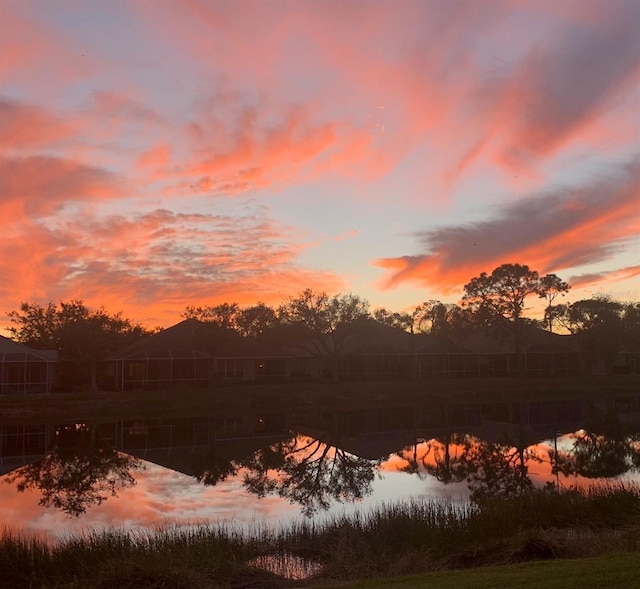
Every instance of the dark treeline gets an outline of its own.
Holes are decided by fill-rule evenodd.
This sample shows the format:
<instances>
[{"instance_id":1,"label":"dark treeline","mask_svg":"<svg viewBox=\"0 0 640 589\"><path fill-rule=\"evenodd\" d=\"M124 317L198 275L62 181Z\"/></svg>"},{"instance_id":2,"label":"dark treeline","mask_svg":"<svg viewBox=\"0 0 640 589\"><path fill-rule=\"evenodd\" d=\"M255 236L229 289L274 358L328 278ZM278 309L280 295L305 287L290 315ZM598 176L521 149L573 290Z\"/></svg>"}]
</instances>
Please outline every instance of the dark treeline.
<instances>
[{"instance_id":1,"label":"dark treeline","mask_svg":"<svg viewBox=\"0 0 640 589\"><path fill-rule=\"evenodd\" d=\"M357 328L373 321L418 335L427 335L435 339L463 341L478 332L509 343L517 356L522 357L524 331L529 328L573 334L579 337L584 352L611 364L617 351L624 347L640 348L640 303L619 302L604 295L567 304L555 304L570 289L569 285L554 274L541 275L525 265L504 263L489 274L483 272L465 284L460 304L451 304L429 299L410 312L397 312L382 308L372 310L368 301L353 293L333 294L307 289L276 307L261 302L245 308L234 302L208 306L188 306L181 315L184 319L195 318L209 326L212 340L228 337L255 339L304 348L308 353L325 356L337 362L346 338ZM103 309L91 310L80 300L43 305L27 302L22 303L19 309L7 313L11 323L9 330L15 340L37 349L56 349L64 366L62 388L89 385L93 391L101 388L100 377L101 364L107 356L159 330L147 330L136 322ZM543 319L537 320L526 316L525 302L531 298L545 299L546 305Z\"/></svg>"}]
</instances>

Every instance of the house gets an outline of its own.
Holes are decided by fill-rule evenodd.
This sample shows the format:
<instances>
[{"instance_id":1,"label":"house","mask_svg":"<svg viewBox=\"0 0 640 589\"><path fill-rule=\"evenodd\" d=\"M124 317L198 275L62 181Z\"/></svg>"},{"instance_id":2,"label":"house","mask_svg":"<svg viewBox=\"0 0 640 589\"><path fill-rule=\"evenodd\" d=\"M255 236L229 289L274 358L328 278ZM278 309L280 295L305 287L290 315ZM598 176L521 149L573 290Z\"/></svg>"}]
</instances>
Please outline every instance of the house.
<instances>
[{"instance_id":1,"label":"house","mask_svg":"<svg viewBox=\"0 0 640 589\"><path fill-rule=\"evenodd\" d=\"M374 320L367 320L354 324L352 332L343 339L339 361L339 375L342 380L394 379L413 378L413 361L415 345L415 340L413 335L399 328L389 326Z\"/></svg>"},{"instance_id":2,"label":"house","mask_svg":"<svg viewBox=\"0 0 640 589\"><path fill-rule=\"evenodd\" d=\"M523 332L521 354L519 359L510 337L492 337L485 333L475 333L464 339L457 342L458 352L447 354L447 376L512 377L522 375L530 377L538 376L543 377L574 376L580 375L584 373L583 357L576 347L577 343L572 336L555 334L529 325Z\"/></svg>"},{"instance_id":3,"label":"house","mask_svg":"<svg viewBox=\"0 0 640 589\"><path fill-rule=\"evenodd\" d=\"M429 335L421 334L416 336L417 340L416 349L416 377L421 378L462 378L477 377L483 375L482 359L480 355L467 347L458 344L449 339Z\"/></svg>"},{"instance_id":4,"label":"house","mask_svg":"<svg viewBox=\"0 0 640 589\"><path fill-rule=\"evenodd\" d=\"M319 378L323 371L325 362L320 358L315 357L306 350L294 347L290 348L281 342L271 341L263 339L246 338L231 332L218 346L214 362L214 377L216 382L242 381L247 382L278 382L302 380L313 380Z\"/></svg>"},{"instance_id":5,"label":"house","mask_svg":"<svg viewBox=\"0 0 640 589\"><path fill-rule=\"evenodd\" d=\"M613 359L613 363L612 370L614 374L640 374L640 346L626 346L618 350Z\"/></svg>"},{"instance_id":6,"label":"house","mask_svg":"<svg viewBox=\"0 0 640 589\"><path fill-rule=\"evenodd\" d=\"M282 346L272 342L245 338L235 332L204 323L192 318L179 323L130 346L108 358L109 369L117 390L158 389L189 387L209 387L215 383L234 382L278 382L316 378L322 372L323 362L300 350L284 350Z\"/></svg>"},{"instance_id":7,"label":"house","mask_svg":"<svg viewBox=\"0 0 640 589\"><path fill-rule=\"evenodd\" d=\"M578 376L585 373L584 354L580 351L574 336L558 335L528 325L523 332L520 354L516 354L510 334L497 337L478 332L455 338L421 334L415 335L370 319L356 322L334 333L318 337L310 333L293 330L288 326L256 338L245 337L234 331L193 319L187 319L109 357L110 369L117 390L199 387L236 382L276 383L328 379L351 380L390 380L535 376L544 377ZM635 355L626 355L624 370L635 370L637 364Z\"/></svg>"},{"instance_id":8,"label":"house","mask_svg":"<svg viewBox=\"0 0 640 589\"><path fill-rule=\"evenodd\" d=\"M110 373L114 377L117 390L123 391L141 389L156 389L190 387L206 387L212 384L212 363L214 344L202 323L195 319L188 319L134 344L107 358Z\"/></svg>"},{"instance_id":9,"label":"house","mask_svg":"<svg viewBox=\"0 0 640 589\"><path fill-rule=\"evenodd\" d=\"M54 387L55 372L57 361L57 351L51 350L36 350L0 335L0 394L31 393L50 393Z\"/></svg>"}]
</instances>

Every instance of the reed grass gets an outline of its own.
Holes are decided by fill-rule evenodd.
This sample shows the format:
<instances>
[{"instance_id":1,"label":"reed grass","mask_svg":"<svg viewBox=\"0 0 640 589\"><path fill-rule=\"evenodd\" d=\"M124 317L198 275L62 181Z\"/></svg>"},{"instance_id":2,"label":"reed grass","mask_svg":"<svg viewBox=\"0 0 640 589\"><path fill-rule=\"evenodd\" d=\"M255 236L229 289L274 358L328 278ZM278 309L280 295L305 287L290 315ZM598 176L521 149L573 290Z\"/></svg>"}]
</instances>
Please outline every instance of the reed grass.
<instances>
[{"instance_id":1,"label":"reed grass","mask_svg":"<svg viewBox=\"0 0 640 589\"><path fill-rule=\"evenodd\" d=\"M370 511L338 516L321 523L301 520L284 527L257 526L244 530L228 525L177 526L148 531L107 530L72 536L54 545L37 536L30 537L5 529L0 539L0 587L75 589L85 586L100 589L154 588L199 589L222 587L285 587L294 574L283 571L278 575L255 567L261 560L281 557L285 566L300 566L301 559L322 565L321 579L344 580L545 559L593 556L607 553L637 551L640 526L640 488L618 484L605 487L556 491L535 490L513 499L476 504L438 500L387 504Z\"/></svg>"}]
</instances>

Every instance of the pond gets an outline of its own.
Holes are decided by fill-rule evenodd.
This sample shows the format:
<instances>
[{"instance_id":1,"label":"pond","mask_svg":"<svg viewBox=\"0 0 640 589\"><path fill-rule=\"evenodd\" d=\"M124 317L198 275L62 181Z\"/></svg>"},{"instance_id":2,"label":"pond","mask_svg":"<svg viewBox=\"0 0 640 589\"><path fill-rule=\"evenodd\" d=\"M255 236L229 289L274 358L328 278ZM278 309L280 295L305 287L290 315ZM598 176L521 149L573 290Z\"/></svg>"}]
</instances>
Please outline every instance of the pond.
<instances>
[{"instance_id":1,"label":"pond","mask_svg":"<svg viewBox=\"0 0 640 589\"><path fill-rule=\"evenodd\" d=\"M130 530L150 530L159 526L222 523L234 526L286 526L302 518L318 521L391 502L445 498L463 501L479 501L486 497L515 495L533 486L569 486L636 480L640 457L637 398L605 404L574 400L477 404L465 403L380 408L356 407L340 411L317 407L285 414L221 414L175 419L130 419L113 422L54 423L35 425L0 425L0 514L3 524L18 530L40 534L54 540L70 534L112 527Z\"/></svg>"}]
</instances>

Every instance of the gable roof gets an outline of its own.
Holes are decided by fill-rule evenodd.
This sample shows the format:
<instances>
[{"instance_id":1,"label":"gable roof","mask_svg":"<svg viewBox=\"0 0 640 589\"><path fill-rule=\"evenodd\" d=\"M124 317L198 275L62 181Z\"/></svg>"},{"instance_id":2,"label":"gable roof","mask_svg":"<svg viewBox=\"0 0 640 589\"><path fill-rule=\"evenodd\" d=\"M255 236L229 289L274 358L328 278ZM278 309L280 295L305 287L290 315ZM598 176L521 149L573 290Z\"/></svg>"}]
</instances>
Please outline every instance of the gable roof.
<instances>
[{"instance_id":1,"label":"gable roof","mask_svg":"<svg viewBox=\"0 0 640 589\"><path fill-rule=\"evenodd\" d=\"M414 336L400 328L392 327L372 319L356 323L352 326L353 332L345 338L343 346L343 354L383 355L406 354L412 353L413 349Z\"/></svg>"},{"instance_id":2,"label":"gable roof","mask_svg":"<svg viewBox=\"0 0 640 589\"><path fill-rule=\"evenodd\" d=\"M416 352L419 354L446 354L469 353L468 348L459 345L450 338L420 333L416 335Z\"/></svg>"},{"instance_id":3,"label":"gable roof","mask_svg":"<svg viewBox=\"0 0 640 589\"><path fill-rule=\"evenodd\" d=\"M111 360L130 358L153 358L157 359L187 357L209 357L206 341L203 336L203 328L204 324L196 319L187 319L179 323L128 346L119 352L108 356Z\"/></svg>"},{"instance_id":4,"label":"gable roof","mask_svg":"<svg viewBox=\"0 0 640 589\"><path fill-rule=\"evenodd\" d=\"M214 356L221 358L254 358L280 357L285 356L274 343L259 341L244 337L233 331L219 328L214 325L204 323L194 318L190 318L159 332L131 345L116 353L109 356L110 360L132 359L139 358L157 359L182 358L210 358Z\"/></svg>"},{"instance_id":5,"label":"gable roof","mask_svg":"<svg viewBox=\"0 0 640 589\"><path fill-rule=\"evenodd\" d=\"M555 334L533 326L525 326L522 336L522 351L528 353L542 352L549 353L576 352L577 341L576 336ZM496 336L483 332L475 332L457 342L470 353L485 354L506 354L515 352L511 334L507 331L500 336Z\"/></svg>"},{"instance_id":6,"label":"gable roof","mask_svg":"<svg viewBox=\"0 0 640 589\"><path fill-rule=\"evenodd\" d=\"M37 350L22 344L0 335L0 362L57 362L57 351L53 350Z\"/></svg>"}]
</instances>

